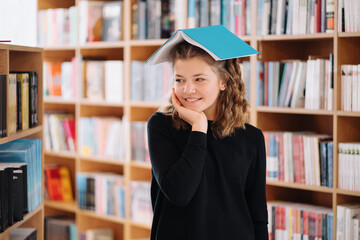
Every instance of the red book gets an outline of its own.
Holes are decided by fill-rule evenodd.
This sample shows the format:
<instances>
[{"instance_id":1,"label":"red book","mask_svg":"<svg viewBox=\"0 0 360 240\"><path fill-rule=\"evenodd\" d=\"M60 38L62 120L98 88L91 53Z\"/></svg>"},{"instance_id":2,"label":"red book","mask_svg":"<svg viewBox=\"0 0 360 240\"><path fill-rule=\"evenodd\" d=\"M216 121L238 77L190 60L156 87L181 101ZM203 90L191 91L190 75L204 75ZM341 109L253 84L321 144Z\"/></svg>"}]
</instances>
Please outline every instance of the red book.
<instances>
[{"instance_id":1,"label":"red book","mask_svg":"<svg viewBox=\"0 0 360 240\"><path fill-rule=\"evenodd\" d=\"M64 119L63 122L63 124L66 136L68 146L70 151L76 151L76 147L75 145L76 141L75 134L75 120L73 119Z\"/></svg>"},{"instance_id":2,"label":"red book","mask_svg":"<svg viewBox=\"0 0 360 240\"><path fill-rule=\"evenodd\" d=\"M294 170L294 174L295 182L297 183L301 183L300 163L300 151L299 146L300 148L299 141L299 135L294 135L292 136L293 148L293 158Z\"/></svg>"},{"instance_id":3,"label":"red book","mask_svg":"<svg viewBox=\"0 0 360 240\"><path fill-rule=\"evenodd\" d=\"M284 146L283 137L283 133L279 133L275 135L278 137L278 141L279 147L278 148L279 168L279 172L278 179L282 181L284 181Z\"/></svg>"},{"instance_id":4,"label":"red book","mask_svg":"<svg viewBox=\"0 0 360 240\"><path fill-rule=\"evenodd\" d=\"M60 169L57 167L46 167L44 171L45 171L46 182L46 186L48 191L49 199L53 201L56 200L63 200L61 186L61 180Z\"/></svg>"}]
</instances>

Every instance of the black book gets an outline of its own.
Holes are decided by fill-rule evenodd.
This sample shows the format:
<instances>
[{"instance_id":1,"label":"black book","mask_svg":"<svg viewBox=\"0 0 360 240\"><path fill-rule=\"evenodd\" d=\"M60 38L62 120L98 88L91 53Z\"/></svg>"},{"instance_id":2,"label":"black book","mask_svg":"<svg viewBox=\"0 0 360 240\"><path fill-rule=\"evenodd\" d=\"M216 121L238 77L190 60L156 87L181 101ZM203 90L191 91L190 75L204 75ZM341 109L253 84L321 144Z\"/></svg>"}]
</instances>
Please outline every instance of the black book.
<instances>
[{"instance_id":1,"label":"black book","mask_svg":"<svg viewBox=\"0 0 360 240\"><path fill-rule=\"evenodd\" d=\"M86 204L86 209L91 210L95 210L95 179L91 177L88 177L86 180L86 201L85 206Z\"/></svg>"},{"instance_id":2,"label":"black book","mask_svg":"<svg viewBox=\"0 0 360 240\"><path fill-rule=\"evenodd\" d=\"M7 122L6 116L7 106L6 108L7 102L7 92L6 75L0 75L0 84L1 92L0 90L1 95L0 104L0 138L2 137L6 137L6 132L7 134L6 127L6 120Z\"/></svg>"},{"instance_id":3,"label":"black book","mask_svg":"<svg viewBox=\"0 0 360 240\"><path fill-rule=\"evenodd\" d=\"M17 94L17 130L22 130L22 106L21 89L21 82L19 81L17 81L17 92L16 90Z\"/></svg>"},{"instance_id":4,"label":"black book","mask_svg":"<svg viewBox=\"0 0 360 240\"><path fill-rule=\"evenodd\" d=\"M8 190L8 186L7 173L9 170L4 168L0 168L0 214L0 232L2 232L5 230L8 225L8 194L7 196Z\"/></svg>"},{"instance_id":5,"label":"black book","mask_svg":"<svg viewBox=\"0 0 360 240\"><path fill-rule=\"evenodd\" d=\"M29 72L29 126L30 128L35 127L38 125L37 106L38 92L38 76L37 72Z\"/></svg>"}]
</instances>

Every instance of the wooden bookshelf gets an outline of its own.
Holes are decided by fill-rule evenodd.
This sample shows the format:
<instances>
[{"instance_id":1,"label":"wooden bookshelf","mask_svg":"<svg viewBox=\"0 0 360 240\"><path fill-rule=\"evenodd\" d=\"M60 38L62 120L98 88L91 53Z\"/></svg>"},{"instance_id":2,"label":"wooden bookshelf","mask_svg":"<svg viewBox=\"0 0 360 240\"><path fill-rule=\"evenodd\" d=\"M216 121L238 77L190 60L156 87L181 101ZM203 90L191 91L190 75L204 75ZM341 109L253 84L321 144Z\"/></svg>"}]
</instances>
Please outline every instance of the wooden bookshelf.
<instances>
[{"instance_id":1,"label":"wooden bookshelf","mask_svg":"<svg viewBox=\"0 0 360 240\"><path fill-rule=\"evenodd\" d=\"M21 71L34 71L38 73L38 87L37 104L38 126L24 130L18 130L16 133L9 135L9 132L6 137L0 138L0 145L17 139L28 138L38 138L42 139L43 133L42 119L43 113L43 98L42 94L43 90L43 86L42 82L43 76L43 49L39 48L4 44L0 44L0 74L4 74L7 75L7 80L10 72ZM41 199L41 203L32 211L24 215L23 220L15 222L12 226L6 228L4 232L0 233L0 240L5 239L10 239L10 233L17 228L37 228L37 240L43 239L44 227L44 212L43 199ZM42 159L44 156L43 151L42 153ZM43 163L41 167L43 169Z\"/></svg>"},{"instance_id":2,"label":"wooden bookshelf","mask_svg":"<svg viewBox=\"0 0 360 240\"><path fill-rule=\"evenodd\" d=\"M353 202L360 202L360 193L342 190L338 188L338 142L360 141L360 113L341 111L340 104L341 87L340 82L341 73L339 68L343 64L360 64L360 33L343 33L337 32L337 9L335 9L335 31L331 33L303 34L295 35L274 35L256 36L257 8L257 1L253 0L251 12L252 20L251 36L240 36L245 41L260 52L259 56L250 56L251 72L250 101L250 123L265 131L311 131L333 135L334 148L333 152L334 162L333 188L321 187L275 181L267 181L267 200L286 200L328 207L333 209L334 219L334 236L336 236L336 208L338 204ZM160 105L159 103L135 102L130 100L131 73L130 68L132 60L138 60L145 61L166 39L135 40L131 38L131 5L135 0L123 0L123 21L121 42L99 42L73 46L66 46L46 47L44 53L44 61L68 61L73 57L101 57L107 60L124 60L124 66L124 102L120 104L109 104L104 101L94 102L79 98L74 100L66 100L54 98L46 98L44 106L46 110L62 109L75 115L78 130L80 117L114 115L120 117L125 117L130 121L147 121ZM309 55L328 56L331 52L334 56L334 89L333 110L314 110L256 106L256 60L267 61L278 61L292 59L307 60ZM45 163L65 162L74 177L77 172L90 171L113 171L124 175L126 186L126 216L124 220L114 219L110 217L96 216L96 214L78 209L74 201L69 208L68 204L45 202L45 214L71 211L75 216L79 232L96 227L106 227L113 228L117 239L127 240L146 237L150 237L150 226L132 222L130 216L130 196L129 181L134 180L151 180L151 166L131 161L131 147L128 143L126 147L126 155L123 162L119 162L80 155L76 153L61 152L57 153L45 152ZM78 0L57 1L53 0L38 0L38 9L59 8L66 8L80 4ZM125 134L125 142L130 143L130 129L126 129ZM82 85L82 78L77 81ZM75 190L76 183L72 182Z\"/></svg>"}]
</instances>

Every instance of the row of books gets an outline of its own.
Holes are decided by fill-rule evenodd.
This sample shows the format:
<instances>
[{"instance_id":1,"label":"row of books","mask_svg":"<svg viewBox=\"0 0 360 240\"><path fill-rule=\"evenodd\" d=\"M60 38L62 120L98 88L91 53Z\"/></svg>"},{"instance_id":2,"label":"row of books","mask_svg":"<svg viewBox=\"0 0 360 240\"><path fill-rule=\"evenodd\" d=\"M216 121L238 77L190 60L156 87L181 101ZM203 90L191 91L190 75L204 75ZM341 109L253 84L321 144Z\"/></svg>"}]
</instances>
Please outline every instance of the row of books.
<instances>
[{"instance_id":1,"label":"row of books","mask_svg":"<svg viewBox=\"0 0 360 240\"><path fill-rule=\"evenodd\" d=\"M76 174L77 197L77 201L79 208L87 210L94 211L96 214L104 216L105 215L114 216L123 219L125 218L125 196L124 179L122 175L117 174L113 173L97 172L80 172Z\"/></svg>"},{"instance_id":2,"label":"row of books","mask_svg":"<svg viewBox=\"0 0 360 240\"><path fill-rule=\"evenodd\" d=\"M44 197L46 200L57 201L73 201L73 194L70 174L69 170L66 166L54 165L46 165L44 168L44 188L45 192Z\"/></svg>"},{"instance_id":3,"label":"row of books","mask_svg":"<svg viewBox=\"0 0 360 240\"><path fill-rule=\"evenodd\" d=\"M8 226L12 226L16 221L20 221L23 219L23 215L28 212L27 181L27 163L0 162L0 182L1 186L0 193L0 232L3 232Z\"/></svg>"},{"instance_id":4,"label":"row of books","mask_svg":"<svg viewBox=\"0 0 360 240\"><path fill-rule=\"evenodd\" d=\"M130 181L130 189L131 197L130 202L131 208L130 212L132 221L150 226L151 226L153 217L153 210L152 210L150 189L151 185L150 182L144 181Z\"/></svg>"},{"instance_id":5,"label":"row of books","mask_svg":"<svg viewBox=\"0 0 360 240\"><path fill-rule=\"evenodd\" d=\"M119 161L124 161L125 157L125 150L124 131L126 120L114 117L81 117L79 123L79 150L80 154L94 156Z\"/></svg>"},{"instance_id":6,"label":"row of books","mask_svg":"<svg viewBox=\"0 0 360 240\"><path fill-rule=\"evenodd\" d=\"M338 31L341 32L360 32L360 18L358 17L358 13L360 8L360 4L359 1L355 0L339 0L338 3Z\"/></svg>"},{"instance_id":7,"label":"row of books","mask_svg":"<svg viewBox=\"0 0 360 240\"><path fill-rule=\"evenodd\" d=\"M130 95L132 101L164 102L164 96L168 96L169 91L170 91L173 84L173 76L172 69L169 63L163 63L155 65L150 65L140 61L131 61L131 91Z\"/></svg>"},{"instance_id":8,"label":"row of books","mask_svg":"<svg viewBox=\"0 0 360 240\"><path fill-rule=\"evenodd\" d=\"M36 240L37 238L37 229L35 228L16 228L10 232L10 240Z\"/></svg>"},{"instance_id":9,"label":"row of books","mask_svg":"<svg viewBox=\"0 0 360 240\"><path fill-rule=\"evenodd\" d=\"M338 163L339 169L338 184L339 188L352 191L356 191L360 192L360 180L359 182L360 176L360 142L354 142L352 143L339 143L339 148Z\"/></svg>"},{"instance_id":10,"label":"row of books","mask_svg":"<svg viewBox=\"0 0 360 240\"><path fill-rule=\"evenodd\" d=\"M257 62L257 105L272 106L313 109L322 109L333 110L333 67L332 54L329 59L319 59L304 61L294 60L296 61L287 61L281 62L275 61Z\"/></svg>"},{"instance_id":11,"label":"row of books","mask_svg":"<svg viewBox=\"0 0 360 240\"><path fill-rule=\"evenodd\" d=\"M80 232L79 237L80 240L114 240L115 238L113 229L101 228L97 228L99 229L89 229L83 232Z\"/></svg>"},{"instance_id":12,"label":"row of books","mask_svg":"<svg viewBox=\"0 0 360 240\"><path fill-rule=\"evenodd\" d=\"M44 144L45 150L49 151L53 150L54 151L69 151L74 152L77 150L76 143L75 121L75 117L71 114L57 113L45 112L43 119L43 124L44 134L43 132L44 140Z\"/></svg>"},{"instance_id":13,"label":"row of books","mask_svg":"<svg viewBox=\"0 0 360 240\"><path fill-rule=\"evenodd\" d=\"M346 111L360 112L360 64L356 65L341 65L341 110Z\"/></svg>"},{"instance_id":14,"label":"row of books","mask_svg":"<svg viewBox=\"0 0 360 240\"><path fill-rule=\"evenodd\" d=\"M147 122L135 121L136 122L131 122L131 158L133 161L142 162L150 162L149 150L148 149L147 128Z\"/></svg>"},{"instance_id":15,"label":"row of books","mask_svg":"<svg viewBox=\"0 0 360 240\"><path fill-rule=\"evenodd\" d=\"M121 37L122 31L122 27L123 5L123 1L113 1L109 2L101 1L90 1L82 0L78 2L79 10L79 38L80 44L88 42L101 41L119 41Z\"/></svg>"},{"instance_id":16,"label":"row of books","mask_svg":"<svg viewBox=\"0 0 360 240\"><path fill-rule=\"evenodd\" d=\"M315 134L303 132L269 132L265 131L264 134L266 149L267 173L267 179L298 183L310 185L333 187L333 143L331 140L331 136L320 134Z\"/></svg>"},{"instance_id":17,"label":"row of books","mask_svg":"<svg viewBox=\"0 0 360 240\"><path fill-rule=\"evenodd\" d=\"M73 6L69 8L46 9L38 11L37 41L39 46L43 47L50 46L77 45L77 6Z\"/></svg>"},{"instance_id":18,"label":"row of books","mask_svg":"<svg viewBox=\"0 0 360 240\"><path fill-rule=\"evenodd\" d=\"M44 78L43 85L44 96L60 96L65 99L75 99L78 95L77 91L78 87L77 80L77 72L78 61L75 56L71 61L57 62L44 62L43 67L43 74Z\"/></svg>"},{"instance_id":19,"label":"row of books","mask_svg":"<svg viewBox=\"0 0 360 240\"><path fill-rule=\"evenodd\" d=\"M90 100L105 100L109 102L114 102L118 103L123 101L123 61L117 60L107 61L87 60L83 61L84 78L85 88L84 97Z\"/></svg>"},{"instance_id":20,"label":"row of books","mask_svg":"<svg viewBox=\"0 0 360 240\"><path fill-rule=\"evenodd\" d=\"M169 38L177 29L186 28L186 1L176 0L138 0L132 2L132 39L152 39Z\"/></svg>"},{"instance_id":21,"label":"row of books","mask_svg":"<svg viewBox=\"0 0 360 240\"><path fill-rule=\"evenodd\" d=\"M263 35L274 34L278 35L283 34L310 34L322 32L334 32L335 0L258 0L258 13L257 26L258 24L257 35Z\"/></svg>"},{"instance_id":22,"label":"row of books","mask_svg":"<svg viewBox=\"0 0 360 240\"><path fill-rule=\"evenodd\" d=\"M77 228L76 224L75 219L64 215L58 215L54 216L48 216L44 218L44 236L45 240L77 240Z\"/></svg>"},{"instance_id":23,"label":"row of books","mask_svg":"<svg viewBox=\"0 0 360 240\"><path fill-rule=\"evenodd\" d=\"M202 27L214 25L223 25L231 31L238 36L250 35L251 27L251 0L226 0L228 1L220 0L188 0L188 28Z\"/></svg>"},{"instance_id":24,"label":"row of books","mask_svg":"<svg viewBox=\"0 0 360 240\"><path fill-rule=\"evenodd\" d=\"M334 239L333 234L333 218L332 209L330 208L297 203L276 201L268 201L268 228L269 240L301 239L326 239L330 240Z\"/></svg>"},{"instance_id":25,"label":"row of books","mask_svg":"<svg viewBox=\"0 0 360 240\"><path fill-rule=\"evenodd\" d=\"M41 139L33 139L28 138L24 139L19 139L9 142L0 145L0 163L26 163L26 173L24 177L24 182L26 179L26 184L23 186L27 188L26 195L24 209L30 212L34 210L42 201L41 185L42 181L41 164L42 164L41 143ZM1 173L2 177L5 177L5 174ZM3 187L0 187L1 191L4 191ZM11 195L10 193L5 195ZM5 197L3 194L1 197Z\"/></svg>"},{"instance_id":26,"label":"row of books","mask_svg":"<svg viewBox=\"0 0 360 240\"><path fill-rule=\"evenodd\" d=\"M360 203L349 203L347 204L342 204L337 206L337 216L336 239L341 240L359 240L360 238Z\"/></svg>"},{"instance_id":27,"label":"row of books","mask_svg":"<svg viewBox=\"0 0 360 240\"><path fill-rule=\"evenodd\" d=\"M38 122L37 109L38 85L38 76L36 72L12 72L8 75L0 75L0 95L1 93L0 102L0 138L14 134L18 130L25 130L37 126Z\"/></svg>"}]
</instances>

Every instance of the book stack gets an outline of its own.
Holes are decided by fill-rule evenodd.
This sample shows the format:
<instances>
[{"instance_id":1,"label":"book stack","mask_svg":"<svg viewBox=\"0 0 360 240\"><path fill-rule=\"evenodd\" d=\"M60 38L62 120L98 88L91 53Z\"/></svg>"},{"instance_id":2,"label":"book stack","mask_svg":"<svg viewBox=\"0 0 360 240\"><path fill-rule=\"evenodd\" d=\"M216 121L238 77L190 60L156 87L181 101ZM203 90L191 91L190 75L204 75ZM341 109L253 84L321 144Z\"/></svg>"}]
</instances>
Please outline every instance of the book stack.
<instances>
[{"instance_id":1,"label":"book stack","mask_svg":"<svg viewBox=\"0 0 360 240\"><path fill-rule=\"evenodd\" d=\"M79 123L79 150L80 154L91 156L99 157L109 159L116 161L124 161L125 155L125 146L124 135L125 121L118 118L112 117L81 117Z\"/></svg>"},{"instance_id":2,"label":"book stack","mask_svg":"<svg viewBox=\"0 0 360 240\"><path fill-rule=\"evenodd\" d=\"M341 65L341 110L346 111L360 112L360 64L358 65Z\"/></svg>"},{"instance_id":3,"label":"book stack","mask_svg":"<svg viewBox=\"0 0 360 240\"><path fill-rule=\"evenodd\" d=\"M337 206L337 222L336 239L351 240L359 240L360 238L360 203L349 203L347 204L342 204Z\"/></svg>"},{"instance_id":4,"label":"book stack","mask_svg":"<svg viewBox=\"0 0 360 240\"><path fill-rule=\"evenodd\" d=\"M0 138L12 135L18 130L24 130L38 126L37 104L38 100L38 76L36 72L13 72L8 75L0 75L0 91L1 95L0 100Z\"/></svg>"},{"instance_id":5,"label":"book stack","mask_svg":"<svg viewBox=\"0 0 360 240\"><path fill-rule=\"evenodd\" d=\"M38 45L42 47L52 46L75 45L77 44L77 6L73 6L69 8L46 9L38 11L38 16L37 39Z\"/></svg>"},{"instance_id":6,"label":"book stack","mask_svg":"<svg viewBox=\"0 0 360 240\"><path fill-rule=\"evenodd\" d=\"M76 225L75 220L74 218L70 218L67 216L58 215L60 216L49 216L45 217L44 222L44 231L45 239L49 240L51 239L55 239L76 240L77 238L77 229Z\"/></svg>"},{"instance_id":7,"label":"book stack","mask_svg":"<svg viewBox=\"0 0 360 240\"><path fill-rule=\"evenodd\" d=\"M111 229L105 229L99 228L97 229L89 229L84 232L81 232L80 235L80 240L113 240L114 238L114 231Z\"/></svg>"},{"instance_id":8,"label":"book stack","mask_svg":"<svg viewBox=\"0 0 360 240\"><path fill-rule=\"evenodd\" d=\"M268 226L269 240L286 239L326 239L333 240L333 216L332 209L328 208L304 204L288 202L274 201L268 201Z\"/></svg>"},{"instance_id":9,"label":"book stack","mask_svg":"<svg viewBox=\"0 0 360 240\"><path fill-rule=\"evenodd\" d=\"M75 99L78 95L77 90L78 92L77 76L78 72L77 70L78 62L77 58L73 57L71 61L59 62L44 62L43 69L44 82L44 86L43 90L44 92L44 96L54 96L61 97L65 99Z\"/></svg>"},{"instance_id":10,"label":"book stack","mask_svg":"<svg viewBox=\"0 0 360 240\"><path fill-rule=\"evenodd\" d=\"M77 194L77 200L79 208L92 211L99 215L106 216L104 215L113 216L123 219L125 218L125 196L124 179L122 175L115 174L111 173L99 172L82 172L76 174Z\"/></svg>"},{"instance_id":11,"label":"book stack","mask_svg":"<svg viewBox=\"0 0 360 240\"><path fill-rule=\"evenodd\" d=\"M1 218L2 221L1 226L2 232L7 226L11 226L14 221L22 220L24 213L33 211L42 202L41 183L42 183L41 178L42 175L41 170L41 139L19 139L17 140L0 145L0 157L1 169L0 173L1 181L1 201L1 205L0 203L2 217ZM8 217L6 221L6 211Z\"/></svg>"},{"instance_id":12,"label":"book stack","mask_svg":"<svg viewBox=\"0 0 360 240\"><path fill-rule=\"evenodd\" d=\"M341 189L360 192L360 181L359 183L360 175L360 142L353 142L351 143L339 143L338 154L338 164L339 168L338 177L338 187Z\"/></svg>"},{"instance_id":13,"label":"book stack","mask_svg":"<svg viewBox=\"0 0 360 240\"><path fill-rule=\"evenodd\" d=\"M91 100L104 100L108 102L119 103L123 101L123 61L118 61L116 60L112 61L90 60L83 61L84 72L85 94L84 98Z\"/></svg>"},{"instance_id":14,"label":"book stack","mask_svg":"<svg viewBox=\"0 0 360 240\"><path fill-rule=\"evenodd\" d=\"M74 115L70 114L56 113L46 112L43 117L44 123L43 122L44 128L44 146L47 151L65 151L76 152L76 142L75 119Z\"/></svg>"},{"instance_id":15,"label":"book stack","mask_svg":"<svg viewBox=\"0 0 360 240\"><path fill-rule=\"evenodd\" d=\"M44 195L46 200L57 201L73 201L73 194L71 181L69 169L65 166L53 165L46 165L44 169L45 194Z\"/></svg>"},{"instance_id":16,"label":"book stack","mask_svg":"<svg viewBox=\"0 0 360 240\"><path fill-rule=\"evenodd\" d=\"M153 214L150 195L150 182L142 181L131 181L130 184L130 190L131 198L130 202L131 208L130 212L131 216L131 220L137 223L145 224L150 226L152 223Z\"/></svg>"},{"instance_id":17,"label":"book stack","mask_svg":"<svg viewBox=\"0 0 360 240\"><path fill-rule=\"evenodd\" d=\"M260 0L258 3L258 20L257 24L258 28L257 33L260 37L262 35L274 34L278 35L283 34L310 34L324 32L334 32L335 0L306 1L302 0Z\"/></svg>"},{"instance_id":18,"label":"book stack","mask_svg":"<svg viewBox=\"0 0 360 240\"><path fill-rule=\"evenodd\" d=\"M81 45L87 42L104 41L120 41L122 33L121 27L122 23L122 15L123 1L113 1L109 2L99 1L86 1L82 0L78 2L79 20L79 39Z\"/></svg>"},{"instance_id":19,"label":"book stack","mask_svg":"<svg viewBox=\"0 0 360 240\"><path fill-rule=\"evenodd\" d=\"M265 143L266 147L267 173L267 179L272 180L276 180L299 183L310 185L333 187L333 143L330 135L315 134L300 132L264 132Z\"/></svg>"},{"instance_id":20,"label":"book stack","mask_svg":"<svg viewBox=\"0 0 360 240\"><path fill-rule=\"evenodd\" d=\"M260 106L301 108L310 109L320 109L333 110L333 69L332 54L329 59L310 59L306 62L302 61L292 61L280 62L276 61L258 62L257 65L257 105Z\"/></svg>"},{"instance_id":21,"label":"book stack","mask_svg":"<svg viewBox=\"0 0 360 240\"><path fill-rule=\"evenodd\" d=\"M163 102L167 100L163 97L168 97L173 83L173 76L172 69L169 63L165 63L154 65L146 64L140 61L131 61L131 91L130 93L132 102L133 101Z\"/></svg>"},{"instance_id":22,"label":"book stack","mask_svg":"<svg viewBox=\"0 0 360 240\"><path fill-rule=\"evenodd\" d=\"M37 238L37 229L35 228L18 228L10 232L10 239L13 240L36 240Z\"/></svg>"},{"instance_id":23,"label":"book stack","mask_svg":"<svg viewBox=\"0 0 360 240\"><path fill-rule=\"evenodd\" d=\"M150 161L148 146L147 137L147 122L143 122L137 121L139 122L134 121L136 122L131 122L131 151L132 155L131 160L141 162L145 162L149 163Z\"/></svg>"},{"instance_id":24,"label":"book stack","mask_svg":"<svg viewBox=\"0 0 360 240\"><path fill-rule=\"evenodd\" d=\"M360 30L360 18L358 17L358 13L360 8L360 4L358 1L354 0L339 0L338 3L337 10L338 8L338 32L359 32Z\"/></svg>"}]
</instances>

